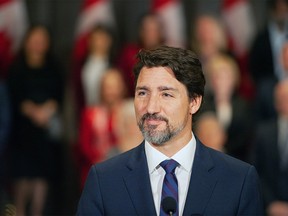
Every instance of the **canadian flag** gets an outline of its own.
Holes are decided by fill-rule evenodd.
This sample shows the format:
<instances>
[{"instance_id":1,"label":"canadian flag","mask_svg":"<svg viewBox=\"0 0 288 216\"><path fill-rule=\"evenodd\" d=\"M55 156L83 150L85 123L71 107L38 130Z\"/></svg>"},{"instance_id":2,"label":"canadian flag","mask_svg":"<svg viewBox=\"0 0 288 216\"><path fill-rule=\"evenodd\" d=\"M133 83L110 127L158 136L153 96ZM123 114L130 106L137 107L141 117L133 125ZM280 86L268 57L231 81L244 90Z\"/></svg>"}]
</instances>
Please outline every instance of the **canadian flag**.
<instances>
[{"instance_id":1,"label":"canadian flag","mask_svg":"<svg viewBox=\"0 0 288 216\"><path fill-rule=\"evenodd\" d=\"M255 34L255 25L254 20L252 14L252 10L249 1L245 0L224 0L223 2L222 13L224 21L227 27L228 33L230 37L232 45L232 49L237 56L245 55L248 50L249 50L251 42Z\"/></svg>"},{"instance_id":2,"label":"canadian flag","mask_svg":"<svg viewBox=\"0 0 288 216\"><path fill-rule=\"evenodd\" d=\"M89 33L96 24L101 23L99 24L104 24L108 26L114 26L115 21L114 19L112 7L110 0L84 0L82 9L79 18L76 29L76 40L74 52L74 57L77 60L83 59L87 51L87 38L89 34Z\"/></svg>"},{"instance_id":3,"label":"canadian flag","mask_svg":"<svg viewBox=\"0 0 288 216\"><path fill-rule=\"evenodd\" d=\"M27 29L28 24L28 20L25 5L23 0L0 0L0 67L1 75L4 76L6 75L7 69L11 61L13 56L17 50L25 33Z\"/></svg>"},{"instance_id":4,"label":"canadian flag","mask_svg":"<svg viewBox=\"0 0 288 216\"><path fill-rule=\"evenodd\" d=\"M238 61L241 73L240 93L248 99L253 99L254 89L248 67L248 53L250 49L250 45L255 35L255 25L251 6L249 0L223 0L222 11L223 20L226 25L230 42L230 48L235 55Z\"/></svg>"},{"instance_id":5,"label":"canadian flag","mask_svg":"<svg viewBox=\"0 0 288 216\"><path fill-rule=\"evenodd\" d=\"M152 0L152 11L159 15L160 19L163 23L164 32L165 38L165 44L169 46L180 47L185 47L186 43L185 21L184 17L184 13L182 3L180 0Z\"/></svg>"},{"instance_id":6,"label":"canadian flag","mask_svg":"<svg viewBox=\"0 0 288 216\"><path fill-rule=\"evenodd\" d=\"M98 24L102 24L112 28L115 26L114 13L113 15L112 5L110 0L83 0L83 5L81 10L76 28L75 43L73 49L72 55L73 61L73 72L71 78L71 83L73 87L75 96L75 102L77 106L76 108L76 112L80 112L81 109L85 103L84 100L83 89L81 79L81 75L83 64L87 55L88 51L88 38L89 34L94 27Z\"/></svg>"}]
</instances>

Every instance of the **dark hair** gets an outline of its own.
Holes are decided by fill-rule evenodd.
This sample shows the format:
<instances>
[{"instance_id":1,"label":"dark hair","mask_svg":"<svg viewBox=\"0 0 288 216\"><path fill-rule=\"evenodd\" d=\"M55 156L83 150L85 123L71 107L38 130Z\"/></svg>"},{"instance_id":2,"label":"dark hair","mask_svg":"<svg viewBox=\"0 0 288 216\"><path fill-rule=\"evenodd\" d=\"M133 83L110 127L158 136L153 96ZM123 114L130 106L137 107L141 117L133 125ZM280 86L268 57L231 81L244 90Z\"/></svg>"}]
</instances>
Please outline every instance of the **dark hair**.
<instances>
[{"instance_id":1,"label":"dark hair","mask_svg":"<svg viewBox=\"0 0 288 216\"><path fill-rule=\"evenodd\" d=\"M140 46L143 47L143 42L141 37L140 39L140 33L144 26L145 21L150 18L154 19L158 23L160 30L159 28L160 34L160 38L161 36L159 43L162 44L165 40L165 36L163 32L163 28L164 28L162 20L159 17L156 13L152 12L146 12L140 16L138 20L138 37L137 41Z\"/></svg>"},{"instance_id":2,"label":"dark hair","mask_svg":"<svg viewBox=\"0 0 288 216\"><path fill-rule=\"evenodd\" d=\"M194 99L195 97L202 96L203 98L204 94L205 78L202 69L201 63L197 56L193 51L180 48L171 47L165 46L161 46L153 50L146 50L142 49L137 55L138 61L134 68L135 83L137 82L140 72L143 67L149 67L147 68L156 67L166 67L170 68L173 72L177 80L185 85L190 99Z\"/></svg>"},{"instance_id":3,"label":"dark hair","mask_svg":"<svg viewBox=\"0 0 288 216\"><path fill-rule=\"evenodd\" d=\"M25 59L25 48L27 41L34 32L35 31L39 29L43 29L47 34L48 44L49 44L47 50L46 49L45 60L47 60L53 58L54 58L54 53L52 53L52 35L51 31L47 25L41 24L33 24L29 26L29 27L26 31L24 36L22 39L20 48L18 52L17 57L16 59L20 60L20 61Z\"/></svg>"},{"instance_id":4,"label":"dark hair","mask_svg":"<svg viewBox=\"0 0 288 216\"><path fill-rule=\"evenodd\" d=\"M114 34L113 30L107 25L105 25L101 23L100 23L96 25L95 25L90 32L90 34L96 32L104 32L112 37L115 36L112 34Z\"/></svg>"},{"instance_id":5,"label":"dark hair","mask_svg":"<svg viewBox=\"0 0 288 216\"><path fill-rule=\"evenodd\" d=\"M98 32L104 33L110 37L111 39L111 46L109 52L109 64L112 65L115 59L116 53L116 40L115 33L112 28L111 26L103 24L104 23L101 23L97 24L92 28L90 32L89 31L90 36L96 33L100 33ZM88 56L88 53L87 54ZM87 56L86 57L87 59Z\"/></svg>"}]
</instances>

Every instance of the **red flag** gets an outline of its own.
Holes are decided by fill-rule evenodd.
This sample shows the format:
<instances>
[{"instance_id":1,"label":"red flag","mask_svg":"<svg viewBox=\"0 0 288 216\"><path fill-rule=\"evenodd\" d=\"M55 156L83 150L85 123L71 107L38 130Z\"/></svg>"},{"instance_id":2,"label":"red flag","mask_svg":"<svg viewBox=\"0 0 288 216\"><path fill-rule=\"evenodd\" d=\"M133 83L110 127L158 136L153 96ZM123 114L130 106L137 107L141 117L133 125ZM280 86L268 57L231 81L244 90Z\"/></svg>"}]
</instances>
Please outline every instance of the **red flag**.
<instances>
[{"instance_id":1,"label":"red flag","mask_svg":"<svg viewBox=\"0 0 288 216\"><path fill-rule=\"evenodd\" d=\"M223 2L222 13L224 21L227 27L228 33L230 37L234 53L238 56L246 55L246 54L249 49L250 43L254 36L255 32L255 25L254 20L252 14L252 10L249 1L245 0L224 0Z\"/></svg>"},{"instance_id":2,"label":"red flag","mask_svg":"<svg viewBox=\"0 0 288 216\"><path fill-rule=\"evenodd\" d=\"M112 28L115 22L113 14L112 7L110 0L84 0L82 9L79 16L78 23L76 29L76 35L74 48L73 53L73 73L71 77L71 83L74 89L75 98L77 107L76 112L80 113L80 111L84 105L84 98L81 80L81 72L84 61L88 51L88 37L91 30L98 24L102 24Z\"/></svg>"},{"instance_id":3,"label":"red flag","mask_svg":"<svg viewBox=\"0 0 288 216\"><path fill-rule=\"evenodd\" d=\"M84 0L82 10L79 17L76 32L76 40L74 52L74 57L77 61L81 61L84 58L87 51L87 38L89 33L96 24L100 23L109 26L113 26L114 24L114 18L110 0Z\"/></svg>"},{"instance_id":4,"label":"red flag","mask_svg":"<svg viewBox=\"0 0 288 216\"><path fill-rule=\"evenodd\" d=\"M27 17L25 5L23 0L0 0L0 73L1 77L5 77L9 66L15 53L19 47L20 43L27 28Z\"/></svg>"},{"instance_id":5,"label":"red flag","mask_svg":"<svg viewBox=\"0 0 288 216\"><path fill-rule=\"evenodd\" d=\"M227 28L230 41L231 49L235 55L238 61L240 68L241 74L240 93L248 99L253 99L254 90L251 77L248 68L248 54L252 40L255 34L255 25L252 12L251 6L249 0L223 0L222 11L223 18Z\"/></svg>"},{"instance_id":6,"label":"red flag","mask_svg":"<svg viewBox=\"0 0 288 216\"><path fill-rule=\"evenodd\" d=\"M186 36L185 27L184 10L183 12L182 2L179 0L152 0L152 11L153 11L158 14L163 23L165 39L166 39L166 45L178 47L184 47L186 44L186 40L185 42Z\"/></svg>"}]
</instances>

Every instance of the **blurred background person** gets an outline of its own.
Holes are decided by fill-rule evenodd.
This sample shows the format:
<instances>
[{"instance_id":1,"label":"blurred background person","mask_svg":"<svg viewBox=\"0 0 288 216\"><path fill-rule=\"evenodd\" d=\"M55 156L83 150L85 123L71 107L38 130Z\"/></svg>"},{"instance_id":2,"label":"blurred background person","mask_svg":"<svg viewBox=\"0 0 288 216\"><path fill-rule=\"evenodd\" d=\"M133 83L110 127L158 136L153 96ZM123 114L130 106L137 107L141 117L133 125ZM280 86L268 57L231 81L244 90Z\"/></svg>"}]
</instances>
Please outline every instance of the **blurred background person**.
<instances>
[{"instance_id":1,"label":"blurred background person","mask_svg":"<svg viewBox=\"0 0 288 216\"><path fill-rule=\"evenodd\" d=\"M215 149L219 151L225 152L225 150L224 146L226 142L227 137L226 132L224 128L219 121L215 113L211 112L206 112L197 119L197 122L195 122L195 127L194 131L196 136L200 139L200 141L209 147Z\"/></svg>"},{"instance_id":2,"label":"blurred background person","mask_svg":"<svg viewBox=\"0 0 288 216\"><path fill-rule=\"evenodd\" d=\"M237 90L240 79L240 74L238 66L233 58L225 54L219 54L209 60L206 64L206 75L207 83L210 87L210 91L207 92L204 98L203 107L201 113L209 111L215 112L218 119L222 126L224 127L227 134L227 140L224 147L227 153L235 157L244 160L248 160L246 158L249 145L250 134L252 126L251 111L248 102L242 98Z\"/></svg>"},{"instance_id":3,"label":"blurred background person","mask_svg":"<svg viewBox=\"0 0 288 216\"><path fill-rule=\"evenodd\" d=\"M23 46L8 75L8 86L11 99L13 120L11 135L11 141L9 145L9 151L11 154L11 172L13 183L13 198L16 208L16 215L26 215L27 213L33 215L43 215L47 196L49 190L49 185L55 176L59 179L57 168L61 166L58 156L59 144L61 137L60 113L62 100L62 91L63 83L59 64L53 57L50 51L50 34L45 26L37 25L31 27L28 31L24 39Z\"/></svg>"},{"instance_id":4,"label":"blurred background person","mask_svg":"<svg viewBox=\"0 0 288 216\"><path fill-rule=\"evenodd\" d=\"M192 29L192 34L190 46L192 50L195 50L199 56L201 60L204 73L206 76L206 66L210 59L214 58L213 57L223 53L231 54L228 48L228 39L225 30L224 26L221 19L211 15L206 14L202 14L196 18L194 27ZM206 91L210 91L209 82L206 86Z\"/></svg>"},{"instance_id":5,"label":"blurred background person","mask_svg":"<svg viewBox=\"0 0 288 216\"><path fill-rule=\"evenodd\" d=\"M109 158L129 150L135 147L143 141L143 137L141 133L137 124L134 108L134 100L131 98L129 98L124 100L120 106L118 112L117 110L116 123L116 133L118 142L116 146L111 149L108 155Z\"/></svg>"},{"instance_id":6,"label":"blurred background person","mask_svg":"<svg viewBox=\"0 0 288 216\"><path fill-rule=\"evenodd\" d=\"M228 41L224 26L220 20L214 16L210 15L203 15L198 16L195 21L195 24L192 29L192 35L190 47L191 49L196 51L202 61L203 65L211 58L216 55L220 52L228 52Z\"/></svg>"},{"instance_id":7,"label":"blurred background person","mask_svg":"<svg viewBox=\"0 0 288 216\"><path fill-rule=\"evenodd\" d=\"M74 89L76 97L77 112L79 116L84 106L90 106L98 104L100 101L100 82L101 78L104 73L113 63L115 55L114 38L112 31L106 26L102 24L97 24L91 31L89 35L88 40L87 48L88 52L84 58L82 63L80 63L79 68L75 68L74 81Z\"/></svg>"},{"instance_id":8,"label":"blurred background person","mask_svg":"<svg viewBox=\"0 0 288 216\"><path fill-rule=\"evenodd\" d=\"M287 78L287 74L284 69L281 63L281 54L285 43L287 43L288 21L288 0L267 0L268 12L268 18L267 23L264 29L258 33L252 45L250 52L250 69L252 77L256 86L256 95L255 114L259 121L275 117L276 113L272 102L273 98L273 90L277 81Z\"/></svg>"},{"instance_id":9,"label":"blurred background person","mask_svg":"<svg viewBox=\"0 0 288 216\"><path fill-rule=\"evenodd\" d=\"M254 98L254 88L250 78L248 75L250 75L247 70L247 61L245 55L237 56L237 54L233 47L235 47L232 39L227 28L227 21L223 17L219 16L215 16L207 14L201 14L195 19L195 24L192 29L192 34L190 46L192 50L195 50L198 54L202 61L204 74L206 70L206 63L212 58L220 53L226 54L234 58L239 68L240 73L240 77L237 90L242 97L247 100L251 100L251 98ZM236 6L236 1L231 1L231 5L235 4ZM221 3L225 4L226 0ZM243 51L246 48L242 47ZM210 86L207 86L208 91ZM224 25L225 20L226 21L226 25ZM229 14L232 15L231 11ZM237 15L240 16L240 14Z\"/></svg>"},{"instance_id":10,"label":"blurred background person","mask_svg":"<svg viewBox=\"0 0 288 216\"><path fill-rule=\"evenodd\" d=\"M276 216L288 215L288 80L282 80L276 86L274 92L274 98L275 96L274 104L277 111L277 117L263 122L258 126L254 141L253 143L254 147L252 154L253 162L258 171L262 184L265 204L267 215Z\"/></svg>"},{"instance_id":11,"label":"blurred background person","mask_svg":"<svg viewBox=\"0 0 288 216\"><path fill-rule=\"evenodd\" d=\"M129 96L134 97L134 85L133 68L136 62L136 58L135 57L141 48L148 49L152 49L164 43L165 39L163 33L163 28L161 23L157 15L153 13L148 13L141 16L139 23L138 30L138 42L134 43L125 44L120 51L118 59L116 59L116 64L123 73L126 85L128 88L128 92Z\"/></svg>"},{"instance_id":12,"label":"blurred background person","mask_svg":"<svg viewBox=\"0 0 288 216\"><path fill-rule=\"evenodd\" d=\"M116 114L126 95L126 87L121 72L115 68L108 68L102 77L100 87L100 103L93 106L88 106L83 109L81 120L79 135L79 146L81 157L80 155L81 188L84 184L91 165L105 160L109 151L118 144L118 140L116 130Z\"/></svg>"}]
</instances>

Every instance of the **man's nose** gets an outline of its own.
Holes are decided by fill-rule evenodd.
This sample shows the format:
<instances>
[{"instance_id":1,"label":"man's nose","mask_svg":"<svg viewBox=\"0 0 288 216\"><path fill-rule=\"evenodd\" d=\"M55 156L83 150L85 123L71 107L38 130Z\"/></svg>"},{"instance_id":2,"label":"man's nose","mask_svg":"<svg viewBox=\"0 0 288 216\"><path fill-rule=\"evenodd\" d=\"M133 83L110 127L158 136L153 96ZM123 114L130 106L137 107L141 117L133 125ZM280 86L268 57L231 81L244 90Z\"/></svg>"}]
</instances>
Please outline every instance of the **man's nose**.
<instances>
[{"instance_id":1,"label":"man's nose","mask_svg":"<svg viewBox=\"0 0 288 216\"><path fill-rule=\"evenodd\" d=\"M158 95L151 95L151 97L149 99L147 106L147 112L151 114L157 113L160 112L160 102L158 97L156 96Z\"/></svg>"}]
</instances>

